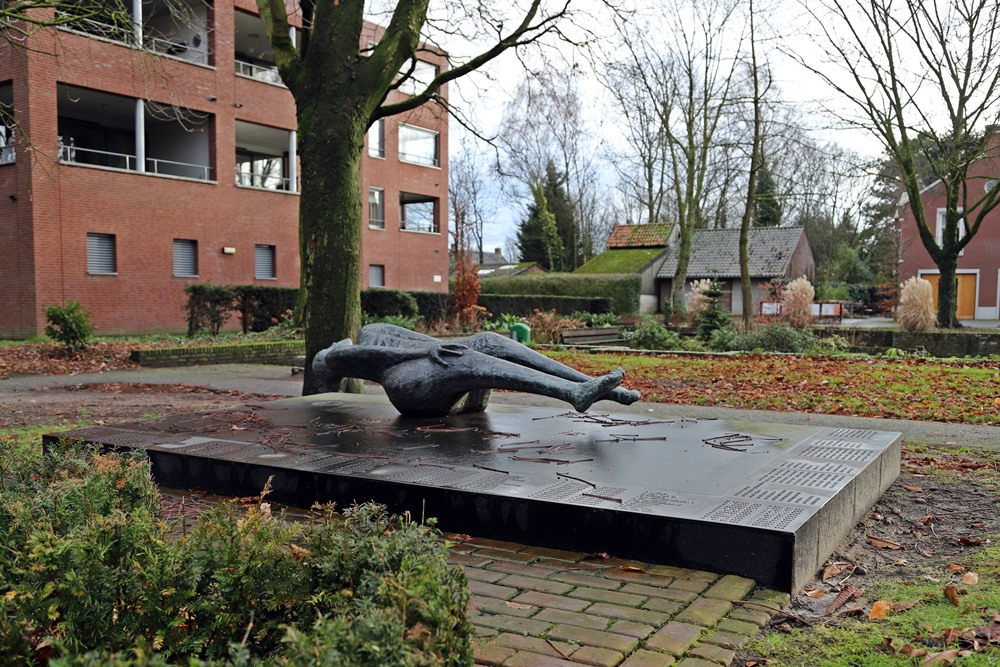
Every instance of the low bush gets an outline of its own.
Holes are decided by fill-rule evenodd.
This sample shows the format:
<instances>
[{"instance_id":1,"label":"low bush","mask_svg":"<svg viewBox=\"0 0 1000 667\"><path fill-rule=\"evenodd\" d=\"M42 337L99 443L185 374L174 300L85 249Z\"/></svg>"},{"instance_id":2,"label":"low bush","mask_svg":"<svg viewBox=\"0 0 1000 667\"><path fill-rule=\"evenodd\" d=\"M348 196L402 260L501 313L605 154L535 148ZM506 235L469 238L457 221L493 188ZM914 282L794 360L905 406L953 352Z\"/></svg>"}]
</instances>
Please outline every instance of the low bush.
<instances>
[{"instance_id":1,"label":"low bush","mask_svg":"<svg viewBox=\"0 0 1000 667\"><path fill-rule=\"evenodd\" d=\"M557 344L561 342L560 333L562 329L582 326L582 322L564 317L553 311L545 311L535 310L533 314L526 319L531 331L532 340L537 343L546 344Z\"/></svg>"},{"instance_id":2,"label":"low bush","mask_svg":"<svg viewBox=\"0 0 1000 667\"><path fill-rule=\"evenodd\" d=\"M48 661L62 665L161 664L430 665L471 665L471 627L465 615L470 596L461 570L446 564L447 547L431 529L388 515L382 506L360 505L337 517L328 507L311 522L287 522L272 514L266 502L244 509L233 503L220 504L205 512L185 535L177 537L159 515L159 499L146 462L137 458L106 455L80 446L58 447L40 462L4 469L0 487L0 618L0 663L33 664Z\"/></svg>"},{"instance_id":3,"label":"low bush","mask_svg":"<svg viewBox=\"0 0 1000 667\"><path fill-rule=\"evenodd\" d=\"M714 331L708 341L708 347L714 351L750 351L779 352L803 354L813 352L821 352L838 345L837 341L822 345L809 330L797 329L785 323L780 322L738 333L733 327L724 327Z\"/></svg>"},{"instance_id":4,"label":"low bush","mask_svg":"<svg viewBox=\"0 0 1000 667\"><path fill-rule=\"evenodd\" d=\"M668 329L661 324L649 322L640 325L633 330L627 333L626 338L630 343L631 347L638 349L659 350L677 350L684 349L681 339L677 333Z\"/></svg>"},{"instance_id":5,"label":"low bush","mask_svg":"<svg viewBox=\"0 0 1000 667\"><path fill-rule=\"evenodd\" d=\"M186 286L184 291L189 296L185 307L188 325L187 336L192 337L198 333L207 329L213 335L218 335L222 327L229 319L235 309L236 293L232 286L215 285L210 283L197 283Z\"/></svg>"},{"instance_id":6,"label":"low bush","mask_svg":"<svg viewBox=\"0 0 1000 667\"><path fill-rule=\"evenodd\" d=\"M45 335L61 343L73 354L80 350L85 348L89 339L93 334L95 330L89 321L90 314L84 310L78 301L70 301L66 306L50 305L45 307L45 313L48 324L45 328Z\"/></svg>"}]
</instances>

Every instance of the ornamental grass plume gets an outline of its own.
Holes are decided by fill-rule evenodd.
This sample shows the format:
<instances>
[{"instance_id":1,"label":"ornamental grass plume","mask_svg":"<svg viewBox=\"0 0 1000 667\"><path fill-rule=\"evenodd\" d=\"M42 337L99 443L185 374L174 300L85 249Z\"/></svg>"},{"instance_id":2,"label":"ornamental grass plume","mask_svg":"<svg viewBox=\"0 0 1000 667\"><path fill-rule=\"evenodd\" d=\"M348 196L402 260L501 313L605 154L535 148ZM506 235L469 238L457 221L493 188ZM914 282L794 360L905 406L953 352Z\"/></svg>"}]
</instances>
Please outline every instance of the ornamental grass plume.
<instances>
[{"instance_id":1,"label":"ornamental grass plume","mask_svg":"<svg viewBox=\"0 0 1000 667\"><path fill-rule=\"evenodd\" d=\"M807 277L803 276L788 283L782 296L782 319L791 326L800 329L805 329L811 326L813 319L812 306L815 295L815 290Z\"/></svg>"},{"instance_id":2,"label":"ornamental grass plume","mask_svg":"<svg viewBox=\"0 0 1000 667\"><path fill-rule=\"evenodd\" d=\"M933 306L933 288L930 282L921 278L912 277L900 285L900 296L896 314L896 320L901 330L911 332L926 332L933 328L936 323L936 317Z\"/></svg>"},{"instance_id":3,"label":"ornamental grass plume","mask_svg":"<svg viewBox=\"0 0 1000 667\"><path fill-rule=\"evenodd\" d=\"M711 279L706 278L694 281L691 285L691 288L687 295L686 306L687 317L689 322L697 322L702 312L708 304L708 298L705 293L710 287L712 282Z\"/></svg>"}]
</instances>

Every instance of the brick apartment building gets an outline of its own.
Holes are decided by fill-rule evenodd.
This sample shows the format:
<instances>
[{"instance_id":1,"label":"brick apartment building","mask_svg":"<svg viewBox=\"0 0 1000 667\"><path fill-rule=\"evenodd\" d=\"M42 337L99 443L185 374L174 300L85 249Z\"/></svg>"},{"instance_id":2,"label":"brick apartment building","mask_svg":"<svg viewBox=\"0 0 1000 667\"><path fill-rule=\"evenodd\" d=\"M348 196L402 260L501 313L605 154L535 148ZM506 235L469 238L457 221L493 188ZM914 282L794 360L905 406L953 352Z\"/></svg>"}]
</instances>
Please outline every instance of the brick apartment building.
<instances>
[{"instance_id":1,"label":"brick apartment building","mask_svg":"<svg viewBox=\"0 0 1000 667\"><path fill-rule=\"evenodd\" d=\"M92 315L92 323L103 333L183 330L184 286L196 282L297 286L299 278L296 122L293 96L280 84L254 0L182 0L183 12L176 11L177 0L133 0L130 17L119 25L80 20L64 28L40 30L15 47L0 39L0 103L10 115L0 137L0 337L34 336L45 329L44 306L78 300ZM448 269L447 198L447 116L437 108L425 107L403 116L385 119L371 129L360 185L369 202L363 214L362 286L446 292ZM429 56L416 70L425 77L445 62ZM378 27L369 24L365 39L376 42ZM403 86L391 96L408 94Z\"/></svg>"}]
</instances>

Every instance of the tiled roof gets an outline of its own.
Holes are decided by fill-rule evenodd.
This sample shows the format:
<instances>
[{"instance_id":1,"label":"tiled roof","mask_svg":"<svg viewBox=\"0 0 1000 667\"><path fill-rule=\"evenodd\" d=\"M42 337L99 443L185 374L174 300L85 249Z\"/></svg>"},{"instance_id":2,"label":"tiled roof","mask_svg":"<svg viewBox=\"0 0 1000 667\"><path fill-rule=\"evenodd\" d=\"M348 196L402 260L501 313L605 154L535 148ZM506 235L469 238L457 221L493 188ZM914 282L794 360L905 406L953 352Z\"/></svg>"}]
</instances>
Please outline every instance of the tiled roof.
<instances>
[{"instance_id":1,"label":"tiled roof","mask_svg":"<svg viewBox=\"0 0 1000 667\"><path fill-rule=\"evenodd\" d=\"M694 234L687 278L735 278L740 276L739 261L739 229L721 229L717 230L697 230ZM756 228L749 231L748 246L751 277L758 278L784 275L794 252L804 232L802 227L785 228ZM658 274L660 278L673 278L677 267L677 244L670 248L667 257Z\"/></svg>"},{"instance_id":2,"label":"tiled roof","mask_svg":"<svg viewBox=\"0 0 1000 667\"><path fill-rule=\"evenodd\" d=\"M656 223L654 224L626 225L616 225L613 229L606 245L608 249L621 248L664 247L667 242L667 236L673 225L665 223Z\"/></svg>"}]
</instances>

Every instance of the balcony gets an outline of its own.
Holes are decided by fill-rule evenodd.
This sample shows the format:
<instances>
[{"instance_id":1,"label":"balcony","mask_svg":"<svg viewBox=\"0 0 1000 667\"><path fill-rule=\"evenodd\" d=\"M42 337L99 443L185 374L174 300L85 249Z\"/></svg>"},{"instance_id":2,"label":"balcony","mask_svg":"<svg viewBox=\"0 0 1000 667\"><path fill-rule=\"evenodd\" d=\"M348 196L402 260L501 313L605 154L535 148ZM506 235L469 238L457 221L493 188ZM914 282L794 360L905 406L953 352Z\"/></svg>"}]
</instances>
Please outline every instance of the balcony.
<instances>
[{"instance_id":1,"label":"balcony","mask_svg":"<svg viewBox=\"0 0 1000 667\"><path fill-rule=\"evenodd\" d=\"M193 111L66 85L59 85L58 119L59 135L59 161L65 164L144 173L206 181L211 179L209 132L213 120L211 116Z\"/></svg>"},{"instance_id":2,"label":"balcony","mask_svg":"<svg viewBox=\"0 0 1000 667\"><path fill-rule=\"evenodd\" d=\"M236 120L236 183L237 187L293 192L297 191L295 171L295 132Z\"/></svg>"},{"instance_id":3,"label":"balcony","mask_svg":"<svg viewBox=\"0 0 1000 667\"><path fill-rule=\"evenodd\" d=\"M258 16L236 10L234 17L235 21L235 71L237 75L280 86L284 85L278 73L270 43L263 22Z\"/></svg>"},{"instance_id":4,"label":"balcony","mask_svg":"<svg viewBox=\"0 0 1000 667\"><path fill-rule=\"evenodd\" d=\"M96 5L89 0L72 0L56 11L63 29L130 46L141 44L144 49L197 64L212 65L209 45L211 5L203 0L145 0L138 4L141 13L137 16L132 12L136 4L119 0Z\"/></svg>"},{"instance_id":5,"label":"balcony","mask_svg":"<svg viewBox=\"0 0 1000 667\"><path fill-rule=\"evenodd\" d=\"M13 100L11 84L0 85L0 165L15 163L14 132L15 125L12 112Z\"/></svg>"}]
</instances>

